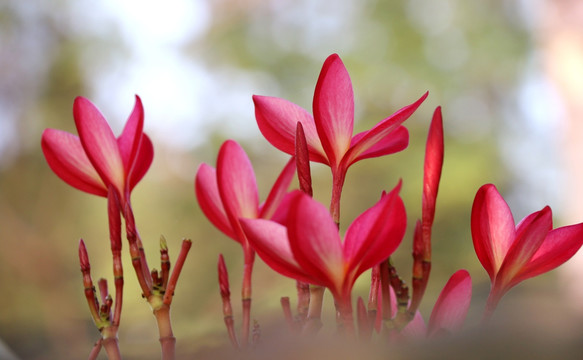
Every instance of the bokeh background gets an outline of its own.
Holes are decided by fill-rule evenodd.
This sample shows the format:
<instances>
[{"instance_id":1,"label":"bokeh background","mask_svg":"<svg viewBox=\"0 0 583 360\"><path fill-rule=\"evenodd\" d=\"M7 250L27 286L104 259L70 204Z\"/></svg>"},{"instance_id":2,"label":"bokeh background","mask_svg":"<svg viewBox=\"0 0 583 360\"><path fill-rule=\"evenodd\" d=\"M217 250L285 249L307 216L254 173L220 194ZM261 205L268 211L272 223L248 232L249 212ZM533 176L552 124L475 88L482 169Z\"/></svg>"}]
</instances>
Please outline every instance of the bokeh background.
<instances>
[{"instance_id":1,"label":"bokeh background","mask_svg":"<svg viewBox=\"0 0 583 360\"><path fill-rule=\"evenodd\" d=\"M141 95L146 113L145 130L154 140L155 158L150 171L133 193L134 209L151 268L158 265L158 239L162 233L169 242L171 259L175 259L182 237L194 240L172 306L178 353L185 359L226 343L215 264L219 253L223 253L230 269L234 308L239 320L242 255L240 247L213 228L198 209L192 183L200 162L215 165L217 150L228 137L240 142L253 161L263 200L287 158L263 140L255 121L251 94L281 96L311 111L312 94L323 61L331 53L339 53L352 77L356 104L356 131L362 131L429 91L429 98L406 124L411 134L410 147L402 153L361 162L350 169L342 200L343 227L401 179L411 225L420 214L424 143L433 109L443 106L446 136L446 156L434 230L434 257L432 278L422 309L427 319L439 291L451 274L459 268L469 269L475 285L467 327L477 326L490 285L474 253L469 228L470 210L475 192L484 183L495 183L508 201L517 220L547 204L553 208L556 226L582 221L583 117L583 7L578 0L467 1L463 0L335 1L299 0L171 0L163 2L130 0L0 1L0 339L21 359L84 359L99 335L91 322L83 294L77 252L80 237L87 243L94 278L105 277L112 282L105 200L69 188L49 170L40 150L41 133L47 126L76 133L72 116L72 102L78 94L89 98L101 109L117 135L133 106L134 94ZM582 308L578 290L583 266L573 260L568 268L529 281L514 289L500 305L498 322L517 312L524 327L539 327L541 319L551 318L547 329L559 337L580 328ZM126 255L126 283L120 337L122 353L129 359L158 358L157 330L149 306L142 299ZM254 275L253 317L267 330L284 326L279 306L279 296L290 296L295 305L295 282L276 275L258 259ZM317 165L313 167L316 199L329 203L330 170ZM410 279L411 230L394 259L402 278ZM329 297L324 332L334 332L334 315ZM367 272L355 289L355 296L367 296Z\"/></svg>"}]
</instances>

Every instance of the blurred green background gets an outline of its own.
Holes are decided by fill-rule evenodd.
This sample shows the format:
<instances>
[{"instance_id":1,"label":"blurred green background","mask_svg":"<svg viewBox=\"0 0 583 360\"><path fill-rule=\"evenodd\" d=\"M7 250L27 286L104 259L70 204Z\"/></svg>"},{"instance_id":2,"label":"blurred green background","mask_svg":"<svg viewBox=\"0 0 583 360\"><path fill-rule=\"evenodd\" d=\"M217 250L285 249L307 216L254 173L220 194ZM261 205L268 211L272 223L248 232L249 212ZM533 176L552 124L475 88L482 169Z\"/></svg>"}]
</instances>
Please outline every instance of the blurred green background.
<instances>
[{"instance_id":1,"label":"blurred green background","mask_svg":"<svg viewBox=\"0 0 583 360\"><path fill-rule=\"evenodd\" d=\"M158 240L161 233L168 239L171 259L175 259L182 237L193 239L193 247L181 275L172 308L178 353L184 356L226 343L216 271L217 254L223 253L230 271L236 320L239 324L242 253L239 246L208 224L195 201L193 178L201 161L215 166L217 150L225 139L232 138L243 144L254 165L263 200L287 158L264 141L254 121L252 94L283 97L311 111L313 91L322 63L330 53L339 53L352 77L356 104L356 131L362 131L429 91L429 98L406 124L411 134L410 148L399 154L363 161L350 168L342 200L342 228L401 179L410 225L420 216L423 152L428 126L434 107L442 105L446 134L446 155L434 229L434 257L432 279L422 310L427 320L437 294L449 276L459 268L469 269L474 281L474 296L467 326L477 325L490 284L474 253L469 228L470 210L475 192L483 183L494 182L510 203L517 220L547 204L559 208L562 190L552 186L560 176L556 139L558 118L553 118L556 94L546 84L537 39L544 1L386 1L246 0L98 1L7 1L0 3L0 294L0 338L22 359L84 359L99 335L91 322L83 294L77 255L78 240L83 237L88 247L94 280L104 276L112 282L105 200L79 192L67 186L50 171L40 149L41 132L48 126L76 133L72 116L73 99L80 94L92 100L102 111L118 135L133 106L133 94L141 95L146 113L145 130L154 140L155 158L150 171L133 193L134 211L151 267L158 267ZM120 337L121 351L129 360L158 357L157 330L147 302L143 301L125 252L126 283ZM295 305L295 282L276 275L258 259L254 275L253 317L266 326L284 326L279 308L279 296L290 296ZM546 299L558 288L553 274L523 284L507 297ZM330 169L316 165L313 169L316 199L329 203ZM402 278L410 279L411 230L394 259ZM367 272L358 283L354 295L367 297ZM328 305L325 331L333 332L332 304Z\"/></svg>"}]
</instances>

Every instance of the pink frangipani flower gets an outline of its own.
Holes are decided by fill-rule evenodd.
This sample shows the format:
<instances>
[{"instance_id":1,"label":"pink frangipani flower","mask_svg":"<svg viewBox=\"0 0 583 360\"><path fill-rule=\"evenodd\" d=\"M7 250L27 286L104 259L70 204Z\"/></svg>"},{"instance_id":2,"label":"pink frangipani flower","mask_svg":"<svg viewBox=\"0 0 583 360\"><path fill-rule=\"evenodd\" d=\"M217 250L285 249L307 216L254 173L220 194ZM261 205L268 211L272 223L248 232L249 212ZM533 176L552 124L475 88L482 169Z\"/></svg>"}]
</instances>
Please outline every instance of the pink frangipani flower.
<instances>
[{"instance_id":1,"label":"pink frangipani flower","mask_svg":"<svg viewBox=\"0 0 583 360\"><path fill-rule=\"evenodd\" d=\"M478 258L490 277L492 286L486 307L484 319L489 318L504 294L518 283L527 279L549 271L564 263L574 255L583 244L583 223L552 229L552 211L548 206L527 216L516 226L510 209L494 185L486 184L479 189L476 195L472 210L471 225L474 247Z\"/></svg>"},{"instance_id":2,"label":"pink frangipani flower","mask_svg":"<svg viewBox=\"0 0 583 360\"><path fill-rule=\"evenodd\" d=\"M286 225L264 220L240 219L250 242L265 263L281 274L307 283L319 285L329 288L345 316L351 319L352 315L351 300L351 291L354 283L360 274L389 257L399 245L404 235L406 227L406 218L405 207L398 193L400 189L400 184L388 194L384 193L376 204L357 217L348 228L342 243L336 224L325 207L307 195L299 191L293 193Z\"/></svg>"},{"instance_id":3,"label":"pink frangipani flower","mask_svg":"<svg viewBox=\"0 0 583 360\"><path fill-rule=\"evenodd\" d=\"M73 114L79 137L64 131L53 129L46 129L42 135L41 145L47 162L56 175L70 185L82 191L95 195L107 197L109 187L114 188L122 201L127 201L131 191L149 169L153 159L153 146L147 135L143 133L143 125L144 117L143 108L140 98L136 96L135 106L120 136L116 138L107 122L95 105L85 98L77 97L74 102Z\"/></svg>"},{"instance_id":4,"label":"pink frangipani flower","mask_svg":"<svg viewBox=\"0 0 583 360\"><path fill-rule=\"evenodd\" d=\"M301 122L304 130L309 150L310 160L326 164L331 167L333 178L332 215L336 222L339 216L339 200L347 169L357 161L367 158L377 157L401 151L407 147L409 138L408 131L401 124L414 113L427 96L427 93L414 103L401 109L369 130L354 135L354 98L351 80L343 63L336 53L326 59L316 85L313 102L313 116L302 108L286 100L274 97L253 96L256 119L260 130L266 139L278 149L291 155L295 153L294 142L297 122Z\"/></svg>"}]
</instances>

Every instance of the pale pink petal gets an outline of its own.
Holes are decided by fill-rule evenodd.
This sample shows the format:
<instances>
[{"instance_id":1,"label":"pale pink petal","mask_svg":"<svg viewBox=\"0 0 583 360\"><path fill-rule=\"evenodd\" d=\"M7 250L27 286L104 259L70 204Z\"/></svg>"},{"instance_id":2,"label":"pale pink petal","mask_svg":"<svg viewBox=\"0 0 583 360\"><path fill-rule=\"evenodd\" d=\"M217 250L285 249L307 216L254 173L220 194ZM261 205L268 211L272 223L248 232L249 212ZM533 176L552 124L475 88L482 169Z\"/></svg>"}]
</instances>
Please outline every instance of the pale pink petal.
<instances>
[{"instance_id":1,"label":"pale pink petal","mask_svg":"<svg viewBox=\"0 0 583 360\"><path fill-rule=\"evenodd\" d=\"M225 210L219 193L215 169L204 163L202 163L197 171L195 179L195 191L198 202L201 209L210 222L222 232L231 238L237 241L240 241L233 231Z\"/></svg>"},{"instance_id":2,"label":"pale pink petal","mask_svg":"<svg viewBox=\"0 0 583 360\"><path fill-rule=\"evenodd\" d=\"M137 153L134 161L133 166L129 175L129 188L131 192L138 182L142 179L148 170L151 165L153 160L154 152L152 141L150 139L146 134L142 134L142 139Z\"/></svg>"},{"instance_id":3,"label":"pale pink petal","mask_svg":"<svg viewBox=\"0 0 583 360\"><path fill-rule=\"evenodd\" d=\"M561 227L553 230L548 233L544 241L530 260L515 276L513 280L514 284L549 271L561 265L572 257L581 247L583 243L583 224L577 224L575 225Z\"/></svg>"},{"instance_id":4,"label":"pale pink petal","mask_svg":"<svg viewBox=\"0 0 583 360\"><path fill-rule=\"evenodd\" d=\"M506 284L514 283L513 278L532 258L542 244L552 227L552 212L548 206L528 217L528 226L518 227L521 231L517 232L515 240L509 249L497 275L496 282L500 282L500 286L507 288L508 290L509 286L502 286Z\"/></svg>"},{"instance_id":5,"label":"pale pink petal","mask_svg":"<svg viewBox=\"0 0 583 360\"><path fill-rule=\"evenodd\" d=\"M142 137L144 117L144 112L142 103L140 97L136 95L134 108L125 125L121 135L117 138L120 154L123 161L126 174L130 172L139 150Z\"/></svg>"},{"instance_id":6,"label":"pale pink petal","mask_svg":"<svg viewBox=\"0 0 583 360\"><path fill-rule=\"evenodd\" d=\"M347 71L339 56L336 53L328 57L324 63L315 90L313 102L313 107L314 119L320 140L331 166L337 167L344 155L349 149L353 133L354 117L354 98L351 80Z\"/></svg>"},{"instance_id":7,"label":"pale pink petal","mask_svg":"<svg viewBox=\"0 0 583 360\"><path fill-rule=\"evenodd\" d=\"M290 247L286 227L272 221L261 219L245 219L240 219L242 228L250 244L264 262L275 271L285 276L290 277L303 282L314 283L315 280L305 273L295 259Z\"/></svg>"},{"instance_id":8,"label":"pale pink petal","mask_svg":"<svg viewBox=\"0 0 583 360\"><path fill-rule=\"evenodd\" d=\"M295 158L293 156L288 162L278 177L271 190L265 202L261 207L259 216L260 218L269 219L274 215L286 193L295 174L296 166Z\"/></svg>"},{"instance_id":9,"label":"pale pink petal","mask_svg":"<svg viewBox=\"0 0 583 360\"><path fill-rule=\"evenodd\" d=\"M318 282L330 288L334 296L340 295L344 274L344 266L341 243L338 229L326 207L299 191L294 191L296 197L292 201L287 226L290 246L296 260L303 270Z\"/></svg>"},{"instance_id":10,"label":"pale pink petal","mask_svg":"<svg viewBox=\"0 0 583 360\"><path fill-rule=\"evenodd\" d=\"M346 167L363 158L372 156L365 156L366 154L370 155L378 151L378 148L371 149L381 142L388 136L392 136L392 133L398 129L402 123L408 119L417 109L427 97L429 93L425 93L422 97L412 104L404 107L393 114L376 125L362 136L357 142L353 142L348 151L342 160ZM402 130L401 132L396 134L401 137L403 136Z\"/></svg>"},{"instance_id":11,"label":"pale pink petal","mask_svg":"<svg viewBox=\"0 0 583 360\"><path fill-rule=\"evenodd\" d=\"M63 131L52 129L45 129L42 135L41 143L42 149L48 164L55 174L68 184L73 187L88 193L100 196L107 196L107 188L86 155L79 138L72 134Z\"/></svg>"},{"instance_id":12,"label":"pale pink petal","mask_svg":"<svg viewBox=\"0 0 583 360\"><path fill-rule=\"evenodd\" d=\"M515 226L512 214L507 204L499 193L494 185L490 184L486 184L479 189L473 203L471 219L471 228L474 247L478 258L493 282L501 266L505 256L515 237Z\"/></svg>"},{"instance_id":13,"label":"pale pink petal","mask_svg":"<svg viewBox=\"0 0 583 360\"><path fill-rule=\"evenodd\" d=\"M238 143L228 139L220 148L217 161L217 180L219 192L226 212L231 222L233 228L240 217L249 218L257 218L259 205L257 185L253 168L251 163L247 155Z\"/></svg>"},{"instance_id":14,"label":"pale pink petal","mask_svg":"<svg viewBox=\"0 0 583 360\"><path fill-rule=\"evenodd\" d=\"M82 97L76 97L74 104L74 111L73 113L80 140L87 156L102 179L107 185L112 184L122 195L124 192L124 187L126 179L123 162L120 153L117 141L105 119L96 107L88 100Z\"/></svg>"},{"instance_id":15,"label":"pale pink petal","mask_svg":"<svg viewBox=\"0 0 583 360\"><path fill-rule=\"evenodd\" d=\"M430 337L438 335L444 330L448 332L456 332L460 330L466 317L470 304L472 292L472 286L470 274L465 270L458 270L449 280L441 292L437 300L430 317L428 325L428 330L427 335Z\"/></svg>"},{"instance_id":16,"label":"pale pink petal","mask_svg":"<svg viewBox=\"0 0 583 360\"><path fill-rule=\"evenodd\" d=\"M257 123L260 130L263 135L273 146L282 151L291 155L295 155L295 139L296 127L298 122L302 123L306 138L310 155L310 160L321 163L328 164L328 160L317 133L313 117L305 110L299 106L281 98L254 95L253 99L255 106L255 114Z\"/></svg>"}]
</instances>

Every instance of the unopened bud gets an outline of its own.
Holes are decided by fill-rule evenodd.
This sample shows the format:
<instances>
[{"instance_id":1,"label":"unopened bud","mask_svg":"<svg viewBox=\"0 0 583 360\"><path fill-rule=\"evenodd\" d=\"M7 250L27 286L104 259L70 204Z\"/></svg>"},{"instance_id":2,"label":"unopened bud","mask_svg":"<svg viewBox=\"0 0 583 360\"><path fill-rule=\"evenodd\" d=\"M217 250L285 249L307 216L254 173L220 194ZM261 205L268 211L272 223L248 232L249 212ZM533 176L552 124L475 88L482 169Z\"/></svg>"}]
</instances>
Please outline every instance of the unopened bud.
<instances>
[{"instance_id":1,"label":"unopened bud","mask_svg":"<svg viewBox=\"0 0 583 360\"><path fill-rule=\"evenodd\" d=\"M224 259L222 254L219 255L218 266L219 283L221 295L223 298L231 296L230 295L230 291L227 268L225 264Z\"/></svg>"},{"instance_id":2,"label":"unopened bud","mask_svg":"<svg viewBox=\"0 0 583 360\"><path fill-rule=\"evenodd\" d=\"M84 274L85 273L90 271L90 264L88 254L83 240L81 239L79 243L79 257L81 270Z\"/></svg>"}]
</instances>

